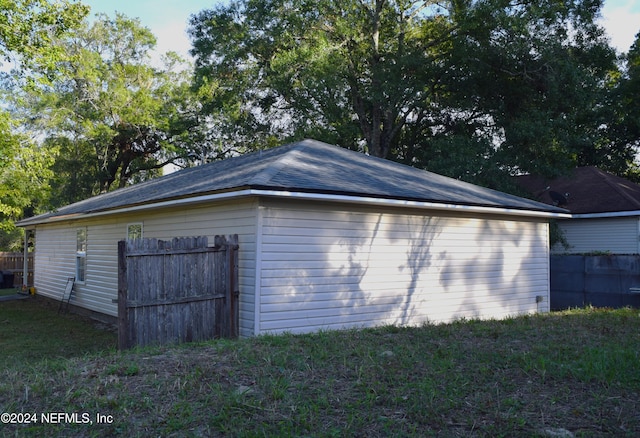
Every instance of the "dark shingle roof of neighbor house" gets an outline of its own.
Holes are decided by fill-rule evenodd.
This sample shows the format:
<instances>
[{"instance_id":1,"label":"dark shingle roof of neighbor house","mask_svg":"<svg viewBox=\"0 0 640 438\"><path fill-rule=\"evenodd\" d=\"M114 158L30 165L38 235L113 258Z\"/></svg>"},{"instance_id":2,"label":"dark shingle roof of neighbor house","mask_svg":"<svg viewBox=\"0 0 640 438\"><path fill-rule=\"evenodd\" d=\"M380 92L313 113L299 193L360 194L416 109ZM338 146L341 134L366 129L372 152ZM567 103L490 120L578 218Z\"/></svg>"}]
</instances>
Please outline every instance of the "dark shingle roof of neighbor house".
<instances>
[{"instance_id":1,"label":"dark shingle roof of neighbor house","mask_svg":"<svg viewBox=\"0 0 640 438\"><path fill-rule=\"evenodd\" d=\"M565 176L550 180L542 177L530 175L518 176L517 181L520 186L540 201L552 205L559 205L551 198L551 192L560 193L566 200L566 204L561 206L574 214L603 213L633 211L640 210L640 185L601 170L596 167L589 166L574 169L570 175Z\"/></svg>"},{"instance_id":2,"label":"dark shingle roof of neighbor house","mask_svg":"<svg viewBox=\"0 0 640 438\"><path fill-rule=\"evenodd\" d=\"M56 211L20 221L18 225L24 226L61 218L106 211L196 196L249 189L354 196L447 204L491 207L533 211L562 213L566 211L555 207L456 180L432 173L313 140L305 140L275 148L252 153L179 171L162 177L97 196L60 208Z\"/></svg>"}]
</instances>

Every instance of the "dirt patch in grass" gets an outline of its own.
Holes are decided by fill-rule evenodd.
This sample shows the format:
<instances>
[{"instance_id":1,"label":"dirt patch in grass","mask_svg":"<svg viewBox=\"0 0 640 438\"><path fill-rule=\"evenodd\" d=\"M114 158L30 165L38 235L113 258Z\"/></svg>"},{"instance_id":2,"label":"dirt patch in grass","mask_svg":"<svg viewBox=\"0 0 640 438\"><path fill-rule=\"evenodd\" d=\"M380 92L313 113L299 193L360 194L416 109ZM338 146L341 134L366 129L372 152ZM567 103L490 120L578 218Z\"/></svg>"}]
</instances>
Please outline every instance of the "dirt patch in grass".
<instances>
[{"instance_id":1,"label":"dirt patch in grass","mask_svg":"<svg viewBox=\"0 0 640 438\"><path fill-rule=\"evenodd\" d=\"M51 363L44 361L19 368L5 367L0 378L0 412L58 412L86 414L93 424L74 423L5 425L0 433L48 436L396 436L637 436L640 431L640 315L637 309L605 310L588 309L498 321L472 321L412 328L389 327L302 335L268 336L236 341L222 340L207 343L80 356ZM97 418L111 420L98 425Z\"/></svg>"}]
</instances>

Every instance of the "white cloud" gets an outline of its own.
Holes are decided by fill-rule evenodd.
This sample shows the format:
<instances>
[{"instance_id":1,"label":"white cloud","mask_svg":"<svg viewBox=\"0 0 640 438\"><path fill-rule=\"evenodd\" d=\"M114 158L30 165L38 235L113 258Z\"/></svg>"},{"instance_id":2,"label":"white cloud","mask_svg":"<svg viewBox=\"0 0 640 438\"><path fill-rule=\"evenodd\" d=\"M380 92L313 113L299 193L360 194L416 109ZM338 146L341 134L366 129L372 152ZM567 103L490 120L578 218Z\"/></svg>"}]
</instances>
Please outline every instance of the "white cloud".
<instances>
[{"instance_id":1,"label":"white cloud","mask_svg":"<svg viewBox=\"0 0 640 438\"><path fill-rule=\"evenodd\" d=\"M174 51L185 58L189 57L188 52L191 48L191 44L186 32L190 16L199 12L204 9L210 8L220 3L220 0L84 0L83 2L91 7L91 15L101 12L113 17L116 11L120 12L130 18L138 18L143 26L148 27L157 39L156 49L152 55L152 61L154 65L160 65L160 56L169 51Z\"/></svg>"},{"instance_id":2,"label":"white cloud","mask_svg":"<svg viewBox=\"0 0 640 438\"><path fill-rule=\"evenodd\" d=\"M155 35L157 39L157 43L155 51L158 57L166 52L173 51L186 58L189 57L188 53L191 47L191 44L186 33L186 22L177 20L165 23L152 30Z\"/></svg>"},{"instance_id":3,"label":"white cloud","mask_svg":"<svg viewBox=\"0 0 640 438\"><path fill-rule=\"evenodd\" d=\"M635 36L640 30L640 4L635 0L606 0L602 12L601 24L605 27L611 43L619 52L627 52L635 40Z\"/></svg>"}]
</instances>

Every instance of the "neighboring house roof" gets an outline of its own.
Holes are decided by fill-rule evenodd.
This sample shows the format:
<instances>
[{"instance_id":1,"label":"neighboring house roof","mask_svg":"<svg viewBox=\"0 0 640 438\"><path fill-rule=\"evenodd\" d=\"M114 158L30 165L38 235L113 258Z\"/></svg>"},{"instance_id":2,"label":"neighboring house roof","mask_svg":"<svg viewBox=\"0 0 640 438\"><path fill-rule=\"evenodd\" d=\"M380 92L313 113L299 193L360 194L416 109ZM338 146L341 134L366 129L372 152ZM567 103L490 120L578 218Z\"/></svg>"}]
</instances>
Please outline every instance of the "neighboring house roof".
<instances>
[{"instance_id":1,"label":"neighboring house roof","mask_svg":"<svg viewBox=\"0 0 640 438\"><path fill-rule=\"evenodd\" d=\"M577 168L569 175L553 179L546 179L542 177L531 175L520 176L516 178L519 185L525 190L536 197L540 201L552 205L560 206L570 211L573 215L624 212L631 212L640 210L640 185L590 166Z\"/></svg>"},{"instance_id":2,"label":"neighboring house roof","mask_svg":"<svg viewBox=\"0 0 640 438\"><path fill-rule=\"evenodd\" d=\"M150 206L173 200L202 198L207 195L224 195L228 197L244 195L270 195L275 196L296 193L408 201L438 204L484 207L556 214L567 213L562 209L474 185L390 161L373 157L313 140L306 140L182 170L162 177L97 196L60 208L56 211L20 221L18 226L25 226L57 220L63 220L101 212L117 211L135 206Z\"/></svg>"}]
</instances>

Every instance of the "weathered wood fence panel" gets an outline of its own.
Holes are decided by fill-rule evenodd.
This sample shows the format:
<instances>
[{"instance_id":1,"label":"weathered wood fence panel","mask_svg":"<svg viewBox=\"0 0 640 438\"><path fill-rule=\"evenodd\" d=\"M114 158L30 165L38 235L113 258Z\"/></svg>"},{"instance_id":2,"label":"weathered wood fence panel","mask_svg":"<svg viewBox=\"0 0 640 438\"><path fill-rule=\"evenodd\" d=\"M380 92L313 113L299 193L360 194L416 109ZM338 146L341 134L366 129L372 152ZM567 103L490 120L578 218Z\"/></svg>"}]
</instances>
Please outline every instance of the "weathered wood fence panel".
<instances>
[{"instance_id":1,"label":"weathered wood fence panel","mask_svg":"<svg viewBox=\"0 0 640 438\"><path fill-rule=\"evenodd\" d=\"M13 284L6 287L24 284L22 280L24 265L24 254L15 252L0 252L0 273L12 274L13 278ZM27 285L33 285L33 266L34 260L33 253L28 254L28 274ZM0 285L3 283L1 280Z\"/></svg>"},{"instance_id":2,"label":"weathered wood fence panel","mask_svg":"<svg viewBox=\"0 0 640 438\"><path fill-rule=\"evenodd\" d=\"M215 236L214 247L209 247L207 237L176 238L170 241L147 239L120 241L118 245L118 344L121 349L136 346L198 341L221 337L236 337L238 330L238 290L237 235L227 237Z\"/></svg>"}]
</instances>

